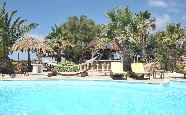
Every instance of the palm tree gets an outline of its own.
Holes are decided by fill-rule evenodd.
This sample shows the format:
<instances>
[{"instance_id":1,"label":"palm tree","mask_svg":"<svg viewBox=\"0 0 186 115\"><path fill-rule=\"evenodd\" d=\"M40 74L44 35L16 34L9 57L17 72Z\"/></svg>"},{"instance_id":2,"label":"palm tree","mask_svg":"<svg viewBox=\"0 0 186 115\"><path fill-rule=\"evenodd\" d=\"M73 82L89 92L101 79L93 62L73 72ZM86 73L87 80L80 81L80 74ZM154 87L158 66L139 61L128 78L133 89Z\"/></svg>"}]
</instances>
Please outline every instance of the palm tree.
<instances>
[{"instance_id":1,"label":"palm tree","mask_svg":"<svg viewBox=\"0 0 186 115\"><path fill-rule=\"evenodd\" d=\"M138 43L140 48L142 51L142 57L145 57L145 48L147 40L148 35L150 30L152 30L156 28L155 21L156 20L151 18L151 13L147 11L142 12L141 10L140 12L136 14L137 23L138 27L137 25L138 29L137 27L138 31L137 36L138 40L136 40L140 43Z\"/></svg>"},{"instance_id":2,"label":"palm tree","mask_svg":"<svg viewBox=\"0 0 186 115\"><path fill-rule=\"evenodd\" d=\"M127 40L131 40L130 38L133 30L134 33L135 29L135 26L138 26L136 25L135 24L133 13L130 10L128 6L124 9L120 8L114 9L109 10L107 13L107 15L110 21L108 25L108 28L107 37L113 39L111 38L118 37L123 37L121 38Z\"/></svg>"},{"instance_id":3,"label":"palm tree","mask_svg":"<svg viewBox=\"0 0 186 115\"><path fill-rule=\"evenodd\" d=\"M176 57L180 55L179 52L180 54L179 48L174 47L174 48L173 50L171 46L175 46L176 45L176 41L180 41L178 40L181 39L186 35L186 31L185 28L181 27L181 25L179 24L168 24L166 28L166 30L159 32L157 32L154 36L153 43L155 47L155 55L156 59L160 61L164 64L165 64L166 69L168 69L168 66L166 65L172 64L168 61L170 61L169 58L170 55L168 54L172 54L173 55L170 57L175 57L173 58L171 59L174 59L174 63L176 61ZM175 51L172 53L171 52L171 51Z\"/></svg>"},{"instance_id":4,"label":"palm tree","mask_svg":"<svg viewBox=\"0 0 186 115\"><path fill-rule=\"evenodd\" d=\"M131 43L135 43L135 39L134 38L137 32L137 22L135 18L135 16L129 8L128 6L124 9L122 8L112 9L107 12L107 15L110 21L108 25L109 26L109 30L107 36L108 34L108 38L113 38L115 37L120 38L121 42L122 40L123 50L123 59L124 69L126 70L130 70L131 56L132 55L131 48Z\"/></svg>"},{"instance_id":5,"label":"palm tree","mask_svg":"<svg viewBox=\"0 0 186 115\"><path fill-rule=\"evenodd\" d=\"M135 14L130 10L128 6L124 9L120 8L108 10L107 15L110 21L108 25L109 26L109 30L107 34L109 38L118 37L123 41L123 56L125 59L123 60L124 64L127 63L124 67L129 66L126 68L130 68L130 62L132 51L132 46L134 50L142 50L142 52L145 52L145 47L146 39L149 33L149 29L151 28L155 28L155 20L153 19L151 19L151 14L147 11L141 12L137 14Z\"/></svg>"},{"instance_id":6,"label":"palm tree","mask_svg":"<svg viewBox=\"0 0 186 115\"><path fill-rule=\"evenodd\" d=\"M6 2L4 2L2 8L0 10L0 21L1 35L0 33L1 38L3 53L3 57L6 57L7 56L9 52L9 48L13 45L14 42L26 33L30 31L30 30L35 28L39 25L34 23L28 24L24 24L28 21L26 20L22 20L21 17L15 18L15 17L17 13L17 11L13 11L10 13L9 14L6 10ZM13 20L14 19L16 20Z\"/></svg>"},{"instance_id":7,"label":"palm tree","mask_svg":"<svg viewBox=\"0 0 186 115\"><path fill-rule=\"evenodd\" d=\"M16 10L9 13L6 9L6 2L4 2L2 7L0 9L0 45L1 49L0 52L0 60L6 62L7 59L9 54L10 49L16 40L17 40L32 29L36 28L39 25L35 23L27 24L26 25L27 20L24 20L19 17L16 18L17 11Z\"/></svg>"}]
</instances>

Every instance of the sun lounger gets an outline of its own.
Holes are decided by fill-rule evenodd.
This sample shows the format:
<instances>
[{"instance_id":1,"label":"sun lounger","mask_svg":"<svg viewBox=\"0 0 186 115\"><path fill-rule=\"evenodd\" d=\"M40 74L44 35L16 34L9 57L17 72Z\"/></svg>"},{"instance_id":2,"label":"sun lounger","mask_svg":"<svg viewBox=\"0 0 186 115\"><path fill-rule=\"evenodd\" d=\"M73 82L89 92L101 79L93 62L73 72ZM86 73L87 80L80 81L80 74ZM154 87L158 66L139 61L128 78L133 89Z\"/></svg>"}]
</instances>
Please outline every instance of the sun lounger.
<instances>
[{"instance_id":1,"label":"sun lounger","mask_svg":"<svg viewBox=\"0 0 186 115\"><path fill-rule=\"evenodd\" d=\"M127 72L124 72L123 69L123 64L120 62L111 62L111 69L110 74L111 76L116 75L121 75L125 76L126 80L127 78Z\"/></svg>"},{"instance_id":2,"label":"sun lounger","mask_svg":"<svg viewBox=\"0 0 186 115\"><path fill-rule=\"evenodd\" d=\"M136 75L134 76L140 77L138 76L143 76L143 78L145 78L144 75L147 75L149 80L150 80L150 73L145 71L144 68L143 64L141 63L133 63L131 64L132 72Z\"/></svg>"}]
</instances>

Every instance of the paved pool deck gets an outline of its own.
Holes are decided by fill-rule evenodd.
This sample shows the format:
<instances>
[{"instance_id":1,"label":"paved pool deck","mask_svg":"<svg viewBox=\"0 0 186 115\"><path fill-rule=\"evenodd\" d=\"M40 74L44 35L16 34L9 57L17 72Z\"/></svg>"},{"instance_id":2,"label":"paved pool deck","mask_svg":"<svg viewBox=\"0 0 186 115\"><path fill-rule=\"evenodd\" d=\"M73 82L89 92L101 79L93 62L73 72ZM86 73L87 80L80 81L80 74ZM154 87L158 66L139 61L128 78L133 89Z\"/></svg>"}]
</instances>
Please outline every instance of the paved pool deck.
<instances>
[{"instance_id":1,"label":"paved pool deck","mask_svg":"<svg viewBox=\"0 0 186 115\"><path fill-rule=\"evenodd\" d=\"M6 81L23 80L109 80L107 81L115 80L119 80L131 82L139 82L151 84L157 84L168 83L173 80L174 81L185 81L186 83L186 79L183 79L183 77L178 77L174 78L167 76L169 75L165 73L165 77L164 79L160 79L160 78L155 79L151 76L150 80L136 80L132 78L128 77L126 81L124 78L120 77L110 77L110 76L107 72L106 74L101 72L88 72L88 75L90 76L82 77L78 75L74 76L63 76L59 75L50 77L48 77L48 72L45 72L41 74L33 74L29 73L29 75L23 76L25 75L18 74L14 77L13 78L9 75L1 76L0 74L0 81Z\"/></svg>"}]
</instances>

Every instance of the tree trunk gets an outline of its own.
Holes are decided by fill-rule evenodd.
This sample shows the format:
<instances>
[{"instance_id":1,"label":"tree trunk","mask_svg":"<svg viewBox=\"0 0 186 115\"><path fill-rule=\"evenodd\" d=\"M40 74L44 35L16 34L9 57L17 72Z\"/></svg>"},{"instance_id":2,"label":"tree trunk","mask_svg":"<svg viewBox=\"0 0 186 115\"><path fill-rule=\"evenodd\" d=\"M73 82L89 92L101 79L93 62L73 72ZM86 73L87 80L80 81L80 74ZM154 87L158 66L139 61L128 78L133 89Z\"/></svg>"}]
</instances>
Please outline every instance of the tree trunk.
<instances>
[{"instance_id":1,"label":"tree trunk","mask_svg":"<svg viewBox=\"0 0 186 115\"><path fill-rule=\"evenodd\" d=\"M31 72L32 70L31 61L30 54L30 50L28 50L28 71Z\"/></svg>"},{"instance_id":2,"label":"tree trunk","mask_svg":"<svg viewBox=\"0 0 186 115\"><path fill-rule=\"evenodd\" d=\"M146 35L143 34L142 37L141 50L142 48L142 59L145 60L146 58L146 53L145 49L146 45Z\"/></svg>"},{"instance_id":3,"label":"tree trunk","mask_svg":"<svg viewBox=\"0 0 186 115\"><path fill-rule=\"evenodd\" d=\"M131 71L131 64L132 62L131 57L131 52L132 54L131 50L132 52L129 41L124 41L123 44L123 65L124 71Z\"/></svg>"}]
</instances>

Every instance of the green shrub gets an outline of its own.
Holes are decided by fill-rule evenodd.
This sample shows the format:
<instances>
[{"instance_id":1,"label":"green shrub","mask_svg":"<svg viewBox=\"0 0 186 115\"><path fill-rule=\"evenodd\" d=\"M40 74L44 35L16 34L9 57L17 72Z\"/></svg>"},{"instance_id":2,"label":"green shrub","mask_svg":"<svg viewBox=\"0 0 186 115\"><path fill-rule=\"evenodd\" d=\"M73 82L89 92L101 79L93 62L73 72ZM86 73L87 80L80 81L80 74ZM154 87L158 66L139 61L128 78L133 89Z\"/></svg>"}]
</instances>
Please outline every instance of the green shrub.
<instances>
[{"instance_id":1,"label":"green shrub","mask_svg":"<svg viewBox=\"0 0 186 115\"><path fill-rule=\"evenodd\" d=\"M184 65L176 65L175 72L180 73L184 73Z\"/></svg>"},{"instance_id":2,"label":"green shrub","mask_svg":"<svg viewBox=\"0 0 186 115\"><path fill-rule=\"evenodd\" d=\"M55 67L54 70L56 70L58 72L78 72L79 71L78 66L75 66L77 65L73 62L67 60L65 61L64 61L58 64L59 65Z\"/></svg>"},{"instance_id":3,"label":"green shrub","mask_svg":"<svg viewBox=\"0 0 186 115\"><path fill-rule=\"evenodd\" d=\"M15 72L15 67L12 63L7 61L7 63L0 61L0 73L7 74L14 74Z\"/></svg>"}]
</instances>

